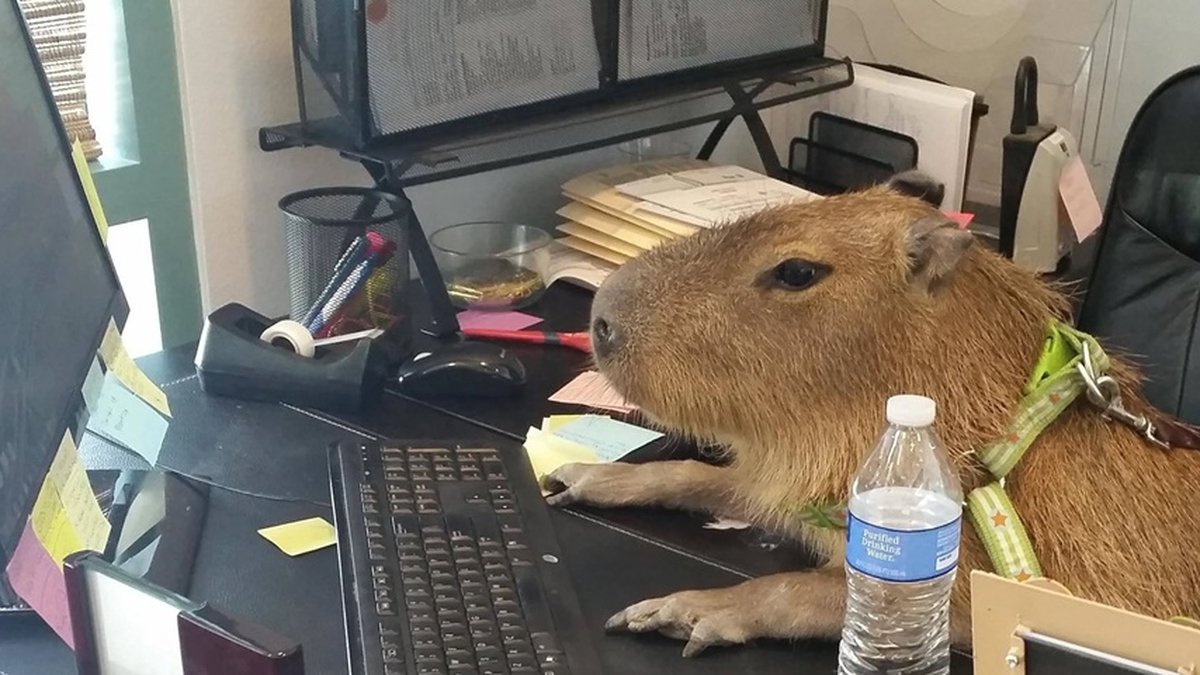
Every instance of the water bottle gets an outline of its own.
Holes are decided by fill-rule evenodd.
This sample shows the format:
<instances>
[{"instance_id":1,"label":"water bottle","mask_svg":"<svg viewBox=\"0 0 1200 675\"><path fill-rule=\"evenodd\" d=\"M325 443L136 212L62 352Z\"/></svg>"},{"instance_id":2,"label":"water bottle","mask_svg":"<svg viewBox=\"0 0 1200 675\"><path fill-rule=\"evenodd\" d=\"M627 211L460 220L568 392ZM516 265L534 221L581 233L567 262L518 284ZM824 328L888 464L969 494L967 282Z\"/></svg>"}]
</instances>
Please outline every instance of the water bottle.
<instances>
[{"instance_id":1,"label":"water bottle","mask_svg":"<svg viewBox=\"0 0 1200 675\"><path fill-rule=\"evenodd\" d=\"M949 601L956 574L962 515L962 489L956 474L933 428L936 412L935 402L923 396L893 396L887 403L888 428L854 478L850 491L846 559L848 591L844 628L839 651L839 675L931 675L950 672Z\"/></svg>"}]
</instances>

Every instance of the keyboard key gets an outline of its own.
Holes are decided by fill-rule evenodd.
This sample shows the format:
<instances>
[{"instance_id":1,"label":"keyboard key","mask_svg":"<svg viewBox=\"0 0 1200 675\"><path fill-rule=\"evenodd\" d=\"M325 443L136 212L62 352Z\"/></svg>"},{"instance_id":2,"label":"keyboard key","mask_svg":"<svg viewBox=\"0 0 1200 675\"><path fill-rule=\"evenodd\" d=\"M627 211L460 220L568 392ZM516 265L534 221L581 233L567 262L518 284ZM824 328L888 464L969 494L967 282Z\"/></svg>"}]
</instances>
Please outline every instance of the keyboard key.
<instances>
[{"instance_id":1,"label":"keyboard key","mask_svg":"<svg viewBox=\"0 0 1200 675\"><path fill-rule=\"evenodd\" d=\"M523 643L528 639L528 632L522 627L510 622L506 624L501 623L501 633L503 641L506 645L510 644Z\"/></svg>"},{"instance_id":2,"label":"keyboard key","mask_svg":"<svg viewBox=\"0 0 1200 675\"><path fill-rule=\"evenodd\" d=\"M444 650L448 653L451 649L464 650L469 650L471 647L471 642L467 636L463 635L448 639L443 640L442 645Z\"/></svg>"},{"instance_id":3,"label":"keyboard key","mask_svg":"<svg viewBox=\"0 0 1200 675\"><path fill-rule=\"evenodd\" d=\"M448 671L442 663L417 663L417 675L448 675ZM395 671L400 675L408 675L403 671Z\"/></svg>"},{"instance_id":4,"label":"keyboard key","mask_svg":"<svg viewBox=\"0 0 1200 675\"><path fill-rule=\"evenodd\" d=\"M433 606L427 599L415 598L406 598L406 607L411 612L417 612L432 613L434 610Z\"/></svg>"},{"instance_id":5,"label":"keyboard key","mask_svg":"<svg viewBox=\"0 0 1200 675\"><path fill-rule=\"evenodd\" d=\"M424 662L428 663L445 664L444 654L441 649L429 647L414 647L413 652L414 660L419 663Z\"/></svg>"},{"instance_id":6,"label":"keyboard key","mask_svg":"<svg viewBox=\"0 0 1200 675\"><path fill-rule=\"evenodd\" d=\"M565 664L566 658L564 654L560 652L541 652L537 657L539 665L544 669L549 666L554 667Z\"/></svg>"},{"instance_id":7,"label":"keyboard key","mask_svg":"<svg viewBox=\"0 0 1200 675\"><path fill-rule=\"evenodd\" d=\"M564 662L559 664L552 665L542 665L541 675L570 675L570 672Z\"/></svg>"},{"instance_id":8,"label":"keyboard key","mask_svg":"<svg viewBox=\"0 0 1200 675\"><path fill-rule=\"evenodd\" d=\"M394 603L386 600L382 601L376 602L376 606L377 614L381 616L394 616L396 615Z\"/></svg>"},{"instance_id":9,"label":"keyboard key","mask_svg":"<svg viewBox=\"0 0 1200 675\"><path fill-rule=\"evenodd\" d=\"M441 644L439 634L433 630L420 630L411 632L412 642L414 647L423 647L440 648Z\"/></svg>"},{"instance_id":10,"label":"keyboard key","mask_svg":"<svg viewBox=\"0 0 1200 675\"><path fill-rule=\"evenodd\" d=\"M508 654L508 661L510 670L515 673L521 668L526 668L533 669L532 672L539 672L536 659L532 655L522 654Z\"/></svg>"},{"instance_id":11,"label":"keyboard key","mask_svg":"<svg viewBox=\"0 0 1200 675\"><path fill-rule=\"evenodd\" d=\"M530 634L530 639L534 649L538 654L547 653L561 653L561 649L556 639L551 633L543 632L539 632Z\"/></svg>"}]
</instances>

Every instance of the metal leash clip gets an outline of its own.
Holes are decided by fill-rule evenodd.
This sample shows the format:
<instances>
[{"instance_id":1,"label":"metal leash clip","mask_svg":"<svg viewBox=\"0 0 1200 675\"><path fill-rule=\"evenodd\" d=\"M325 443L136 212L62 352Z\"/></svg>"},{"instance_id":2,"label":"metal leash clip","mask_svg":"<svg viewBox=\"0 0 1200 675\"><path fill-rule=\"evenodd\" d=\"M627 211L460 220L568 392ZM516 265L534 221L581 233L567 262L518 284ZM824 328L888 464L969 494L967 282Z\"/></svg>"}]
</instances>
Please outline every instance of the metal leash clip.
<instances>
[{"instance_id":1,"label":"metal leash clip","mask_svg":"<svg viewBox=\"0 0 1200 675\"><path fill-rule=\"evenodd\" d=\"M1089 345L1086 341L1082 343L1082 362L1075 365L1087 388L1087 399L1095 406L1103 411L1102 415L1107 419L1114 420L1135 429L1150 442L1164 449L1170 449L1169 444L1160 437L1154 424L1146 416L1135 415L1124 408L1118 382L1109 375L1097 375L1091 357Z\"/></svg>"}]
</instances>

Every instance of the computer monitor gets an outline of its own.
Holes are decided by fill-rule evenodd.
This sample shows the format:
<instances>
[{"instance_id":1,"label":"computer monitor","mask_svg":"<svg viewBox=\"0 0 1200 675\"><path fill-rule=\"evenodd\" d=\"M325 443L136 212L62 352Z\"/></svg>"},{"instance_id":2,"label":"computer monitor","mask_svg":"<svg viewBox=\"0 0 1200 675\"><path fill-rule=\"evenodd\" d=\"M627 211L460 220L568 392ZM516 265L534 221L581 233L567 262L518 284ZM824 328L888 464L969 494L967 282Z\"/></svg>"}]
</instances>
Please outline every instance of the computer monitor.
<instances>
[{"instance_id":1,"label":"computer monitor","mask_svg":"<svg viewBox=\"0 0 1200 675\"><path fill-rule=\"evenodd\" d=\"M71 158L71 147L51 95L51 90L25 26L17 0L0 0L0 165L0 577L19 540L33 504L65 429L72 429L77 440L84 424L82 385L111 317L122 328L129 310L105 246L100 237Z\"/></svg>"}]
</instances>

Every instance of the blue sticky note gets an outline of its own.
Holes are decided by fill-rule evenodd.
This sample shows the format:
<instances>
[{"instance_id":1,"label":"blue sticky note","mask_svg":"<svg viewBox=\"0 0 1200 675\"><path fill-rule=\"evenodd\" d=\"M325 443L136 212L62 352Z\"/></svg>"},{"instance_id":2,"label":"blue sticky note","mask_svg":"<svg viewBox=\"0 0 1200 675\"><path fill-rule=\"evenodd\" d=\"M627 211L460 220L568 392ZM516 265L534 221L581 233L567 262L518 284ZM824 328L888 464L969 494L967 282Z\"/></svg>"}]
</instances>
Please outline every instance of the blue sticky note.
<instances>
[{"instance_id":1,"label":"blue sticky note","mask_svg":"<svg viewBox=\"0 0 1200 675\"><path fill-rule=\"evenodd\" d=\"M82 395L86 406L90 413L95 410L104 385L104 375L97 357L93 357L89 370L82 387Z\"/></svg>"},{"instance_id":2,"label":"blue sticky note","mask_svg":"<svg viewBox=\"0 0 1200 675\"><path fill-rule=\"evenodd\" d=\"M125 388L113 372L109 371L105 376L95 409L91 410L87 426L88 430L130 450L142 457L152 465L156 464L168 426L168 421L149 404Z\"/></svg>"},{"instance_id":3,"label":"blue sticky note","mask_svg":"<svg viewBox=\"0 0 1200 675\"><path fill-rule=\"evenodd\" d=\"M603 461L616 461L631 452L663 436L661 433L598 415L587 415L556 430L553 435L593 448Z\"/></svg>"}]
</instances>

